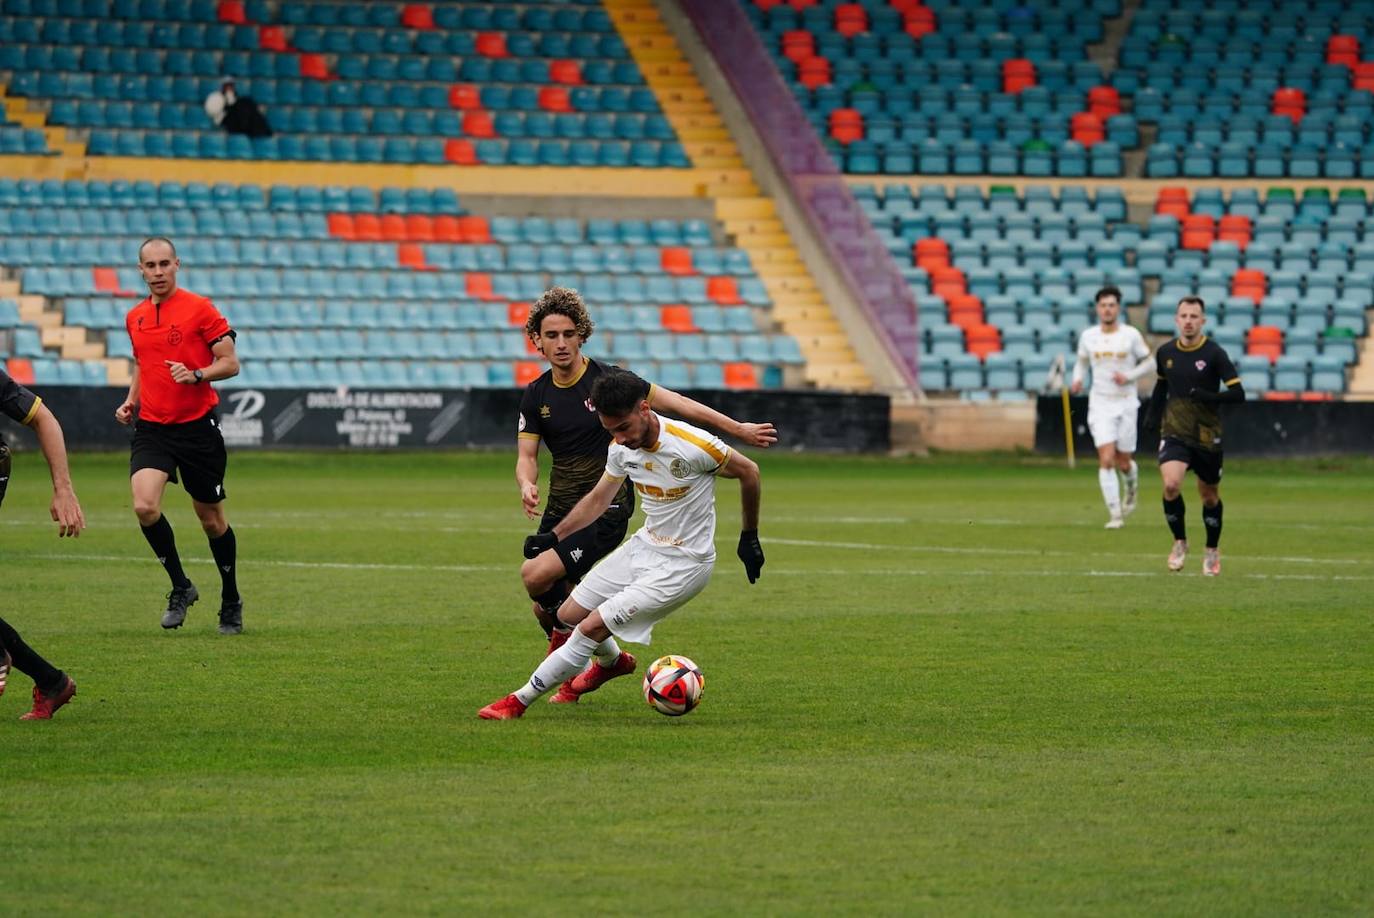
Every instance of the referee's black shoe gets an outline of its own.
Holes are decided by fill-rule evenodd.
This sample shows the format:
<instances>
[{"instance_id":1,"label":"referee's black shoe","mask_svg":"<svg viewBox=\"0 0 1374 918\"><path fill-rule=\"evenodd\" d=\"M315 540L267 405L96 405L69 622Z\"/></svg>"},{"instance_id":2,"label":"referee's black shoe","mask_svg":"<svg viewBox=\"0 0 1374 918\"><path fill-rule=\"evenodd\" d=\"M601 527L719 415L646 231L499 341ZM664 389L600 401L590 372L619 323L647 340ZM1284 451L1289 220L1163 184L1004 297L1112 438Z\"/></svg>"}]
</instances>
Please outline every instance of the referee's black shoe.
<instances>
[{"instance_id":1,"label":"referee's black shoe","mask_svg":"<svg viewBox=\"0 0 1374 918\"><path fill-rule=\"evenodd\" d=\"M219 633L225 635L234 635L239 634L243 631L242 620L243 601L239 600L232 602L224 602L219 612Z\"/></svg>"},{"instance_id":2,"label":"referee's black shoe","mask_svg":"<svg viewBox=\"0 0 1374 918\"><path fill-rule=\"evenodd\" d=\"M161 621L162 629L173 629L181 627L186 617L188 607L196 602L198 598L198 592L194 584L188 584L185 588L172 588L167 597L168 605Z\"/></svg>"}]
</instances>

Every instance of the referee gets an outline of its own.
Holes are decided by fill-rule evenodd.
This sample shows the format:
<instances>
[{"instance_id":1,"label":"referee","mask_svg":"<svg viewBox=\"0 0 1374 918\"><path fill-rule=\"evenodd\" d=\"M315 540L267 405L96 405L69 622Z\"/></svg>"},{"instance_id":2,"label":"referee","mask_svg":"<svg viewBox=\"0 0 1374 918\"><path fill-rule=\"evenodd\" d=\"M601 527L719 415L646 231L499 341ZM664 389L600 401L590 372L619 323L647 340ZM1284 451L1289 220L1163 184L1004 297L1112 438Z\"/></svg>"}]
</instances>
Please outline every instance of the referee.
<instances>
[{"instance_id":1,"label":"referee","mask_svg":"<svg viewBox=\"0 0 1374 918\"><path fill-rule=\"evenodd\" d=\"M219 398L210 383L235 376L239 371L234 331L208 298L178 288L176 278L180 266L173 243L165 237L148 238L139 248L139 268L151 294L127 313L126 328L132 343L135 365L127 398L114 412L120 424L134 424L130 469L133 504L144 536L172 582L161 624L164 629L178 629L200 593L183 571L171 525L162 514L161 503L167 482L180 483L190 495L222 580L222 600L219 616L219 633L231 635L242 632L242 602L236 583L236 540L224 514L226 451L215 408Z\"/></svg>"},{"instance_id":2,"label":"referee","mask_svg":"<svg viewBox=\"0 0 1374 918\"><path fill-rule=\"evenodd\" d=\"M59 524L58 537L77 537L85 526L84 517L70 479L63 432L56 418L35 394L13 380L0 368L0 412L18 422L32 427L49 468L53 486L50 515ZM0 695L4 691L11 664L34 681L32 710L20 717L21 721L47 720L76 694L76 684L70 676L50 663L30 647L7 621L0 617ZM4 498L10 475L11 461L7 446L0 439L0 503Z\"/></svg>"}]
</instances>

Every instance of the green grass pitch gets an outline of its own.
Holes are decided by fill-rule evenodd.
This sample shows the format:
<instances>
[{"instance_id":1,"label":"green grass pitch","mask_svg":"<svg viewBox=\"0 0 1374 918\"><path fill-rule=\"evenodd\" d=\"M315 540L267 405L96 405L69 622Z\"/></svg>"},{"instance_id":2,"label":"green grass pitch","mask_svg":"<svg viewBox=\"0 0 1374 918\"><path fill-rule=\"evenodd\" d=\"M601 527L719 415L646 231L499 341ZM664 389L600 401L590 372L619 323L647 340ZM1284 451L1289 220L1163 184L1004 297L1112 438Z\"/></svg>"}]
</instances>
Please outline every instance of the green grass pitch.
<instances>
[{"instance_id":1,"label":"green grass pitch","mask_svg":"<svg viewBox=\"0 0 1374 918\"><path fill-rule=\"evenodd\" d=\"M21 455L0 522L4 616L79 683L79 695L49 723L19 723L31 684L16 672L0 705L5 914L561 914L575 911L741 913L1369 914L1374 896L1374 460L1228 463L1222 578L1201 577L1202 525L1191 478L1186 493L1194 551L1185 574L1168 575L1157 473L1144 462L1141 507L1121 532L1107 532L1094 471L1026 457L895 460L763 453L765 573L752 588L734 556L739 489L720 483L719 565L707 591L658 627L653 648L631 647L642 663L670 651L693 657L707 675L703 706L684 719L663 718L643 704L637 676L614 682L573 708L536 704L520 722L478 722L477 708L522 684L544 647L517 579L525 522L513 481L512 454L232 454L228 509L239 538L246 632L236 639L216 635L217 578L184 492L169 488L166 509L202 598L179 633L158 628L165 582L129 511L126 455L78 455L73 468L90 527L78 541L58 540L46 514L47 472L34 454Z\"/></svg>"}]
</instances>

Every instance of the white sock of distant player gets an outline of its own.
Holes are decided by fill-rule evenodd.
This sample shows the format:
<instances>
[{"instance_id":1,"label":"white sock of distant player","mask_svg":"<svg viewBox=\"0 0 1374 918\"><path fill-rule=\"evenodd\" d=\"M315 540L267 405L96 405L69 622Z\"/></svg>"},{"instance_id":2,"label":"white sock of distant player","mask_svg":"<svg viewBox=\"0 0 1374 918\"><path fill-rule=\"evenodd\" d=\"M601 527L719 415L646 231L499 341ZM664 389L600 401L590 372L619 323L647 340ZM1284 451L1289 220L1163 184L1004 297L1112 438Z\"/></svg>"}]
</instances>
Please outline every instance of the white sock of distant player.
<instances>
[{"instance_id":1,"label":"white sock of distant player","mask_svg":"<svg viewBox=\"0 0 1374 918\"><path fill-rule=\"evenodd\" d=\"M620 655L620 650L613 637L598 643L587 637L579 630L575 630L563 646L548 656L534 672L525 686L515 692L518 699L527 706L547 691L583 670L594 654L600 662L611 663Z\"/></svg>"},{"instance_id":2,"label":"white sock of distant player","mask_svg":"<svg viewBox=\"0 0 1374 918\"><path fill-rule=\"evenodd\" d=\"M1138 465L1133 459L1129 465L1128 469L1124 474L1126 484L1128 489L1133 489L1137 487L1138 483Z\"/></svg>"},{"instance_id":3,"label":"white sock of distant player","mask_svg":"<svg viewBox=\"0 0 1374 918\"><path fill-rule=\"evenodd\" d=\"M1099 468L1099 480L1100 488L1111 517L1117 517L1121 515L1120 498L1120 488L1116 470Z\"/></svg>"}]
</instances>

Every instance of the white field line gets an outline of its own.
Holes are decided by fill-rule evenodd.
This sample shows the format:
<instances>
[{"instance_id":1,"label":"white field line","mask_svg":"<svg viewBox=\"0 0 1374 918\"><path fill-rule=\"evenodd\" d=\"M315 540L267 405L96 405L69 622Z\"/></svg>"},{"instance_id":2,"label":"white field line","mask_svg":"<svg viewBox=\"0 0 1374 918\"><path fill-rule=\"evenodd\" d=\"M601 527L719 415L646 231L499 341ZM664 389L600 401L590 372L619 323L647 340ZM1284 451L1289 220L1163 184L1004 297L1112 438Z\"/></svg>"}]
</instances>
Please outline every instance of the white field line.
<instances>
[{"instance_id":1,"label":"white field line","mask_svg":"<svg viewBox=\"0 0 1374 918\"><path fill-rule=\"evenodd\" d=\"M874 569L843 568L809 569L770 568L767 572L773 576L796 577L823 577L860 576L867 577L918 576L931 577L1014 576L1121 578L1170 576L1166 571L1151 572L1090 570L1084 571L1058 570L986 570ZM514 563L505 565L465 565L296 561L276 559L253 559L247 563L252 566L351 571L461 573L511 573L518 568ZM1240 573L1224 575L1231 579L1318 581L1374 581L1374 576L1348 575ZM33 559L138 564L152 559L126 556L60 553L38 553L24 556ZM213 563L211 559L183 558L183 564L209 565Z\"/></svg>"}]
</instances>

